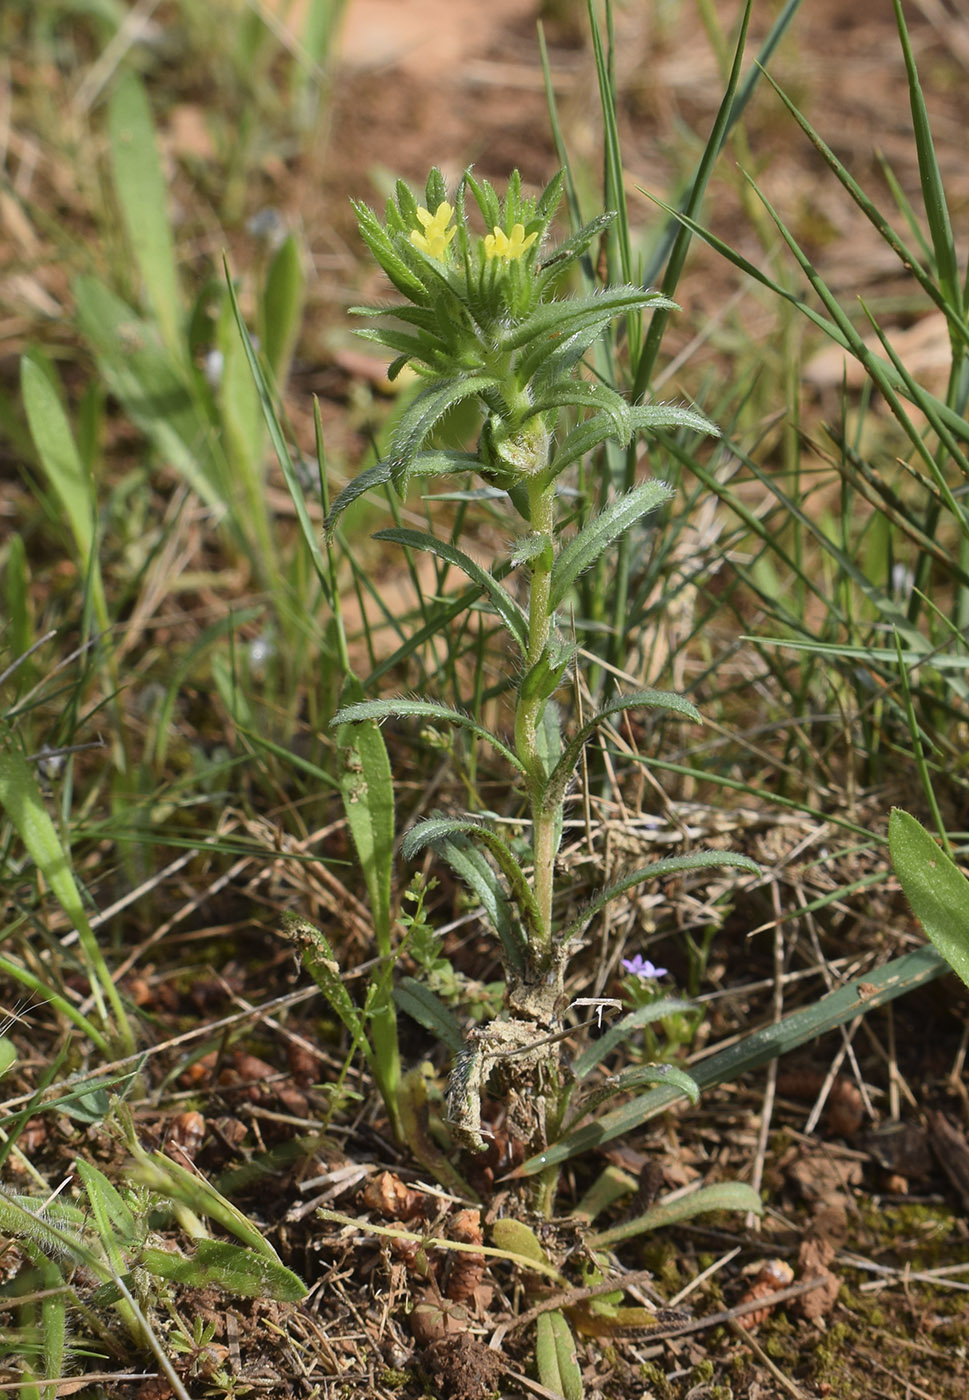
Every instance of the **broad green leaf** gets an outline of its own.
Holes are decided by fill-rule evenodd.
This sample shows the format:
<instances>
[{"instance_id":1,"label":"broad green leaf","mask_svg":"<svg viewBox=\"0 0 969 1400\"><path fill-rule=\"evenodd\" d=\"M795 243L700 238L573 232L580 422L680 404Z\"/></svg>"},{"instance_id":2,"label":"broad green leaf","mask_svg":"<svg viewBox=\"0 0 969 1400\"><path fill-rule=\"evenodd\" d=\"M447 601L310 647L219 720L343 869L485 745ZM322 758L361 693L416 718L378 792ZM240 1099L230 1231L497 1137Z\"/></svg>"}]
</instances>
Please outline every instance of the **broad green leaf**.
<instances>
[{"instance_id":1,"label":"broad green leaf","mask_svg":"<svg viewBox=\"0 0 969 1400\"><path fill-rule=\"evenodd\" d=\"M511 1216L497 1218L491 1225L491 1237L496 1248L518 1256L522 1260L528 1260L540 1266L547 1265L549 1257L534 1230L525 1223Z\"/></svg>"},{"instance_id":2,"label":"broad green leaf","mask_svg":"<svg viewBox=\"0 0 969 1400\"><path fill-rule=\"evenodd\" d=\"M546 1390L567 1400L583 1400L584 1389L576 1352L576 1345L567 1320L560 1310L552 1310L540 1314L536 1322L536 1361L539 1378Z\"/></svg>"},{"instance_id":3,"label":"broad green leaf","mask_svg":"<svg viewBox=\"0 0 969 1400\"><path fill-rule=\"evenodd\" d=\"M415 717L432 721L436 720L469 730L488 742L520 772L524 772L523 766L515 754L494 734L465 713L437 703L421 700L410 700L402 698L366 701L343 705L333 718L331 725L359 724L371 721L380 721L390 717L408 718Z\"/></svg>"},{"instance_id":4,"label":"broad green leaf","mask_svg":"<svg viewBox=\"0 0 969 1400\"><path fill-rule=\"evenodd\" d=\"M378 950L382 957L389 957L390 951L394 832L395 828L393 779L387 750L378 724L364 715L351 722L349 711L362 708L359 704L364 692L358 680L351 676L344 685L341 708L330 724L337 729L336 737L339 750L341 792L349 828L365 879L373 916Z\"/></svg>"},{"instance_id":5,"label":"broad green leaf","mask_svg":"<svg viewBox=\"0 0 969 1400\"><path fill-rule=\"evenodd\" d=\"M15 1047L11 1041L5 1036L0 1036L0 1078L8 1071L16 1061L17 1057L17 1052Z\"/></svg>"},{"instance_id":6,"label":"broad green leaf","mask_svg":"<svg viewBox=\"0 0 969 1400\"><path fill-rule=\"evenodd\" d=\"M722 1083L729 1083L837 1027L927 983L948 971L948 965L934 947L925 946L863 976L812 1004L744 1037L741 1041L690 1065L690 1074L701 1092ZM680 1089L663 1085L568 1134L509 1175L524 1176L556 1166L574 1156L635 1132L642 1124L685 1096Z\"/></svg>"},{"instance_id":7,"label":"broad green leaf","mask_svg":"<svg viewBox=\"0 0 969 1400\"><path fill-rule=\"evenodd\" d=\"M740 1182L725 1182L701 1188L672 1202L661 1202L639 1216L620 1225L593 1235L586 1241L590 1249L609 1248L621 1241L693 1218L699 1214L719 1210L740 1211L746 1213L763 1214L763 1204L759 1195L751 1186Z\"/></svg>"},{"instance_id":8,"label":"broad green leaf","mask_svg":"<svg viewBox=\"0 0 969 1400\"><path fill-rule=\"evenodd\" d=\"M455 1055L461 1051L464 1039L456 1018L440 998L429 988L413 977L403 977L394 988L394 998L398 1008L427 1029Z\"/></svg>"},{"instance_id":9,"label":"broad green leaf","mask_svg":"<svg viewBox=\"0 0 969 1400\"><path fill-rule=\"evenodd\" d=\"M896 807L891 813L889 825L889 846L893 865L907 899L926 934L951 967L964 982L969 986L969 882L952 860L915 818Z\"/></svg>"},{"instance_id":10,"label":"broad green leaf","mask_svg":"<svg viewBox=\"0 0 969 1400\"><path fill-rule=\"evenodd\" d=\"M644 882L681 871L722 867L734 867L756 874L760 874L760 868L749 858L738 853L723 851L700 851L688 855L665 858L633 871L621 880L599 892L576 919L558 936L564 941L580 935L592 917L620 894Z\"/></svg>"},{"instance_id":11,"label":"broad green leaf","mask_svg":"<svg viewBox=\"0 0 969 1400\"><path fill-rule=\"evenodd\" d=\"M562 549L553 567L550 596L550 608L559 607L578 576L595 562L615 540L641 518L674 495L672 489L665 483L653 480L642 483L631 491L617 498L573 537Z\"/></svg>"},{"instance_id":12,"label":"broad green leaf","mask_svg":"<svg viewBox=\"0 0 969 1400\"><path fill-rule=\"evenodd\" d=\"M115 187L129 242L142 280L144 292L170 353L183 354L179 323L181 300L177 280L175 255L168 209L167 184L161 168L149 103L142 82L130 68L121 74L108 107L108 126Z\"/></svg>"},{"instance_id":13,"label":"broad green leaf","mask_svg":"<svg viewBox=\"0 0 969 1400\"><path fill-rule=\"evenodd\" d=\"M378 531L372 538L385 540L432 554L460 569L486 593L505 626L523 650L527 647L528 622L524 612L493 575L458 548L426 532L399 528Z\"/></svg>"},{"instance_id":14,"label":"broad green leaf","mask_svg":"<svg viewBox=\"0 0 969 1400\"><path fill-rule=\"evenodd\" d=\"M138 1255L138 1263L150 1273L195 1288L215 1287L242 1297L264 1297L286 1302L298 1302L306 1295L307 1289L298 1276L275 1259L268 1258L265 1254L224 1241L204 1239L199 1241L193 1253L189 1256L151 1247L144 1248Z\"/></svg>"},{"instance_id":15,"label":"broad green leaf","mask_svg":"<svg viewBox=\"0 0 969 1400\"><path fill-rule=\"evenodd\" d=\"M86 339L93 348L106 386L119 399L136 425L143 431L161 457L179 472L203 501L211 507L232 506L232 488L224 458L216 439L214 427L194 395L186 370L162 343L156 326L146 321L93 277L80 277L74 284L78 321Z\"/></svg>"},{"instance_id":16,"label":"broad green leaf","mask_svg":"<svg viewBox=\"0 0 969 1400\"><path fill-rule=\"evenodd\" d=\"M679 714L697 723L702 723L702 715L691 702L675 693L649 689L619 697L605 706L581 727L565 748L559 761L552 772L543 799L543 806L546 812L557 809L574 774L582 749L602 722L612 715L634 708L659 708Z\"/></svg>"}]
</instances>

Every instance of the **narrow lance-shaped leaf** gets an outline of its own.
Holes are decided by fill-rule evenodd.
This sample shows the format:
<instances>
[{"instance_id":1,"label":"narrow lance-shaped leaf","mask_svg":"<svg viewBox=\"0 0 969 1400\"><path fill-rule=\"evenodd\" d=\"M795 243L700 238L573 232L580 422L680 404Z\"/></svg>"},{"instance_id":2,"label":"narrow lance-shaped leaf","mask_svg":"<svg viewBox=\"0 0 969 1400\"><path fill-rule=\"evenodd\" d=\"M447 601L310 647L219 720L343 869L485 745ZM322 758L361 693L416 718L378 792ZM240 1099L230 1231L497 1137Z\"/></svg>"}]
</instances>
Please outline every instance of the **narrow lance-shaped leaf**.
<instances>
[{"instance_id":1,"label":"narrow lance-shaped leaf","mask_svg":"<svg viewBox=\"0 0 969 1400\"><path fill-rule=\"evenodd\" d=\"M560 804L577 765L582 748L603 721L614 714L634 708L660 708L679 714L698 723L702 723L702 715L690 701L672 692L646 690L621 697L610 703L584 724L568 744L550 776L543 800L543 809L549 812Z\"/></svg>"},{"instance_id":2,"label":"narrow lance-shaped leaf","mask_svg":"<svg viewBox=\"0 0 969 1400\"><path fill-rule=\"evenodd\" d=\"M570 924L559 936L564 941L580 935L592 917L619 895L642 883L681 871L722 867L735 867L758 875L761 871L756 863L742 854L725 851L701 851L687 855L665 858L633 871L621 880L605 888L586 905L579 917Z\"/></svg>"},{"instance_id":3,"label":"narrow lance-shaped leaf","mask_svg":"<svg viewBox=\"0 0 969 1400\"><path fill-rule=\"evenodd\" d=\"M492 857L508 883L512 900L520 910L526 930L531 934L541 931L541 920L533 892L509 845L494 832L476 821L445 818L431 818L419 823L408 832L402 844L402 854L406 860L411 860L425 846L448 840L456 834L465 835L480 843Z\"/></svg>"},{"instance_id":4,"label":"narrow lance-shaped leaf","mask_svg":"<svg viewBox=\"0 0 969 1400\"><path fill-rule=\"evenodd\" d=\"M340 786L349 828L364 876L370 901L378 950L383 958L390 954L391 905L394 835L394 795L391 765L379 726L361 715L355 723L350 722L348 711L362 706L344 704L331 723L336 728L340 757ZM364 693L356 677L350 677L344 687L342 700L357 701Z\"/></svg>"},{"instance_id":5,"label":"narrow lance-shaped leaf","mask_svg":"<svg viewBox=\"0 0 969 1400\"><path fill-rule=\"evenodd\" d=\"M96 1008L104 1024L110 1024L104 1000L105 993L114 1013L116 1031L129 1051L133 1046L133 1037L118 991L105 963L85 910L72 872L69 853L63 846L42 799L33 771L12 734L0 727L0 808L6 812L32 860L76 929L90 974L90 985ZM98 1033L95 1042L100 1050L108 1050L108 1041Z\"/></svg>"},{"instance_id":6,"label":"narrow lance-shaped leaf","mask_svg":"<svg viewBox=\"0 0 969 1400\"><path fill-rule=\"evenodd\" d=\"M647 1085L662 1084L676 1088L695 1104L699 1101L699 1091L692 1077L676 1066L665 1064L653 1064L642 1066L630 1066L600 1082L580 1102L575 1113L568 1119L567 1130L571 1130L610 1098Z\"/></svg>"},{"instance_id":7,"label":"narrow lance-shaped leaf","mask_svg":"<svg viewBox=\"0 0 969 1400\"><path fill-rule=\"evenodd\" d=\"M423 391L403 415L393 436L389 456L391 479L396 490L402 491L405 481L411 470L411 462L437 423L456 405L497 386L496 378L486 375L466 375L452 377Z\"/></svg>"},{"instance_id":8,"label":"narrow lance-shaped leaf","mask_svg":"<svg viewBox=\"0 0 969 1400\"><path fill-rule=\"evenodd\" d=\"M660 997L654 1001L637 1008L613 1024L600 1036L591 1042L573 1061L572 1070L577 1080L585 1078L591 1071L637 1031L666 1016L696 1009L691 1003L680 998L670 997Z\"/></svg>"},{"instance_id":9,"label":"narrow lance-shaped leaf","mask_svg":"<svg viewBox=\"0 0 969 1400\"><path fill-rule=\"evenodd\" d=\"M488 729L468 715L444 705L422 700L394 699L364 701L343 706L333 718L330 724L337 725L349 723L357 724L371 720L381 721L392 716L402 718L413 717L444 722L469 730L487 741L519 771L523 771L522 764L513 751Z\"/></svg>"},{"instance_id":10,"label":"narrow lance-shaped leaf","mask_svg":"<svg viewBox=\"0 0 969 1400\"><path fill-rule=\"evenodd\" d=\"M480 903L484 914L498 935L508 964L515 972L524 972L526 957L526 941L517 915L505 893L498 875L482 850L463 834L453 832L447 839L435 841L435 850L465 884Z\"/></svg>"},{"instance_id":11,"label":"narrow lance-shaped leaf","mask_svg":"<svg viewBox=\"0 0 969 1400\"><path fill-rule=\"evenodd\" d=\"M720 1083L728 1083L839 1026L929 982L950 970L947 963L933 946L925 946L870 972L860 981L854 981L805 1008L748 1035L735 1044L691 1066L691 1076L702 1093ZM509 1175L526 1176L561 1164L566 1160L636 1131L641 1125L684 1096L678 1088L662 1085L567 1135Z\"/></svg>"},{"instance_id":12,"label":"narrow lance-shaped leaf","mask_svg":"<svg viewBox=\"0 0 969 1400\"><path fill-rule=\"evenodd\" d=\"M115 186L124 223L145 291L169 351L177 355L184 352L179 329L181 299L177 283L176 262L168 206L168 192L160 161L148 99L143 85L132 69L122 73L108 106L108 121Z\"/></svg>"},{"instance_id":13,"label":"narrow lance-shaped leaf","mask_svg":"<svg viewBox=\"0 0 969 1400\"><path fill-rule=\"evenodd\" d=\"M555 609L560 606L569 590L580 574L592 565L613 542L636 522L672 496L672 488L665 483L657 481L646 481L615 500L581 530L564 546L554 565L551 579L550 606Z\"/></svg>"},{"instance_id":14,"label":"narrow lance-shaped leaf","mask_svg":"<svg viewBox=\"0 0 969 1400\"><path fill-rule=\"evenodd\" d=\"M527 645L528 618L512 597L490 573L458 548L425 532L399 528L378 531L373 537L430 553L459 568L486 593L506 628L524 650Z\"/></svg>"},{"instance_id":15,"label":"narrow lance-shaped leaf","mask_svg":"<svg viewBox=\"0 0 969 1400\"><path fill-rule=\"evenodd\" d=\"M427 1029L454 1054L458 1054L463 1047L464 1039L458 1022L447 1006L431 989L413 977L403 977L394 989L394 997L398 1008Z\"/></svg>"},{"instance_id":16,"label":"narrow lance-shaped leaf","mask_svg":"<svg viewBox=\"0 0 969 1400\"><path fill-rule=\"evenodd\" d=\"M590 1249L610 1248L621 1241L684 1221L702 1213L721 1210L748 1212L759 1215L763 1213L763 1204L758 1194L750 1185L740 1182L725 1182L705 1187L670 1202L661 1202L640 1216L592 1236L588 1241Z\"/></svg>"},{"instance_id":17,"label":"narrow lance-shaped leaf","mask_svg":"<svg viewBox=\"0 0 969 1400\"><path fill-rule=\"evenodd\" d=\"M577 1358L575 1342L564 1314L557 1309L541 1313L536 1321L536 1360L539 1377L546 1393L561 1396L565 1400L583 1400L584 1390L581 1373Z\"/></svg>"}]
</instances>

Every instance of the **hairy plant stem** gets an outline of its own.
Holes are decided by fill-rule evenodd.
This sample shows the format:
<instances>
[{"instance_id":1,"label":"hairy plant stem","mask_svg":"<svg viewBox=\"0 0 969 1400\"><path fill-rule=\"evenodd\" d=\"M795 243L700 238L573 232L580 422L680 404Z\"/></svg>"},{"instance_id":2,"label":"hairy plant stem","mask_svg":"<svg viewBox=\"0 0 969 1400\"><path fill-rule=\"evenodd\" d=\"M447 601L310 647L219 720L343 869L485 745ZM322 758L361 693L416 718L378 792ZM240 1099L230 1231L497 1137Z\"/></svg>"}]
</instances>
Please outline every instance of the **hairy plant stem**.
<instances>
[{"instance_id":1,"label":"hairy plant stem","mask_svg":"<svg viewBox=\"0 0 969 1400\"><path fill-rule=\"evenodd\" d=\"M555 814L542 811L544 768L538 748L538 731L547 701L536 704L521 731L530 751L520 755L526 762L530 778L530 802L533 826L533 850L535 891L541 925L541 946L535 949L536 961L544 971L550 963L555 842ZM551 548L538 555L532 562L530 584L527 664L530 668L541 660L549 640L551 621L549 604L551 581ZM554 521L554 486L547 486L529 491L532 527L536 534L552 540Z\"/></svg>"}]
</instances>

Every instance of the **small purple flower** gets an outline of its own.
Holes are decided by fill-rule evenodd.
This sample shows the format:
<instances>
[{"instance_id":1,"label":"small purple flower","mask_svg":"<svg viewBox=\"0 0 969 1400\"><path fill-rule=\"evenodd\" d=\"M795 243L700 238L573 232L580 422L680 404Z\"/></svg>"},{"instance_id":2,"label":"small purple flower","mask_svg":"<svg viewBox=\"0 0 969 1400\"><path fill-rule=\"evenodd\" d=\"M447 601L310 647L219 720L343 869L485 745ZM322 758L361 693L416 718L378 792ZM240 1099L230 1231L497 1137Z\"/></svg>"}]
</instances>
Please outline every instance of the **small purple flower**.
<instances>
[{"instance_id":1,"label":"small purple flower","mask_svg":"<svg viewBox=\"0 0 969 1400\"><path fill-rule=\"evenodd\" d=\"M643 980L657 979L667 975L667 969L658 967L640 954L636 954L632 959L623 959L621 965L623 970L628 974Z\"/></svg>"}]
</instances>

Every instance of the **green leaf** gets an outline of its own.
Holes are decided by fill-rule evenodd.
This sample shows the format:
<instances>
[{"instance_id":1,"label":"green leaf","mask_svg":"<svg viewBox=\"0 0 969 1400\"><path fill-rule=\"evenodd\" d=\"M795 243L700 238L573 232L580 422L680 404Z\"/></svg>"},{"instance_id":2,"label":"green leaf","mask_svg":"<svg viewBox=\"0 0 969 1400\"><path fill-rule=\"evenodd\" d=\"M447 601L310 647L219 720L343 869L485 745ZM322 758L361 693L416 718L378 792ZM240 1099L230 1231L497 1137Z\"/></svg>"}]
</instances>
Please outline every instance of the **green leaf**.
<instances>
[{"instance_id":1,"label":"green leaf","mask_svg":"<svg viewBox=\"0 0 969 1400\"><path fill-rule=\"evenodd\" d=\"M536 1322L536 1361L539 1379L546 1390L567 1400L583 1400L584 1392L581 1374L577 1358L575 1342L564 1314L557 1309L540 1314Z\"/></svg>"},{"instance_id":2,"label":"green leaf","mask_svg":"<svg viewBox=\"0 0 969 1400\"><path fill-rule=\"evenodd\" d=\"M494 832L477 821L469 819L431 818L417 823L406 835L402 844L402 855L405 860L412 860L416 854L428 844L433 845L452 839L454 835L465 835L480 843L488 851L508 883L513 904L520 912L526 931L530 934L537 934L541 928L541 921L534 895L521 867L508 844Z\"/></svg>"},{"instance_id":3,"label":"green leaf","mask_svg":"<svg viewBox=\"0 0 969 1400\"><path fill-rule=\"evenodd\" d=\"M660 1202L638 1217L588 1238L587 1243L590 1249L610 1248L621 1241L693 1218L698 1214L721 1210L737 1211L762 1215L764 1207L759 1194L749 1185L739 1182L725 1182L701 1188L672 1202Z\"/></svg>"},{"instance_id":4,"label":"green leaf","mask_svg":"<svg viewBox=\"0 0 969 1400\"><path fill-rule=\"evenodd\" d=\"M958 263L944 187L935 150L930 121L900 0L893 0L898 30L905 62L918 159L921 188L934 251L940 286L947 305L955 316L962 318L963 298Z\"/></svg>"},{"instance_id":5,"label":"green leaf","mask_svg":"<svg viewBox=\"0 0 969 1400\"><path fill-rule=\"evenodd\" d=\"M629 418L633 432L647 432L683 428L687 428L700 433L717 437L722 436L719 427L699 411L683 405L652 402L644 405L635 405L629 408Z\"/></svg>"},{"instance_id":6,"label":"green leaf","mask_svg":"<svg viewBox=\"0 0 969 1400\"><path fill-rule=\"evenodd\" d=\"M215 1287L238 1296L259 1298L264 1297L286 1302L298 1302L306 1295L307 1289L297 1275L276 1260L268 1258L262 1253L223 1241L202 1239L191 1256L151 1247L144 1248L139 1255L139 1264L150 1273L195 1288Z\"/></svg>"},{"instance_id":7,"label":"green leaf","mask_svg":"<svg viewBox=\"0 0 969 1400\"><path fill-rule=\"evenodd\" d=\"M519 921L495 871L482 851L468 837L458 833L452 833L447 839L436 841L435 848L438 853L478 899L483 911L498 935L506 958L511 968L520 973L524 972L526 943Z\"/></svg>"},{"instance_id":8,"label":"green leaf","mask_svg":"<svg viewBox=\"0 0 969 1400\"><path fill-rule=\"evenodd\" d=\"M300 327L305 282L299 248L294 237L289 234L277 250L268 270L262 302L263 345L266 361L272 372L277 386L282 385L287 376L292 355Z\"/></svg>"},{"instance_id":9,"label":"green leaf","mask_svg":"<svg viewBox=\"0 0 969 1400\"><path fill-rule=\"evenodd\" d=\"M533 1229L522 1221L510 1216L504 1216L494 1220L491 1226L491 1237L495 1247L541 1266L548 1265L548 1256Z\"/></svg>"},{"instance_id":10,"label":"green leaf","mask_svg":"<svg viewBox=\"0 0 969 1400\"><path fill-rule=\"evenodd\" d=\"M428 532L399 528L378 531L372 538L390 541L411 548L430 553L459 568L487 594L506 628L524 650L527 646L528 623L526 615L512 597L490 573L453 545L439 540Z\"/></svg>"},{"instance_id":11,"label":"green leaf","mask_svg":"<svg viewBox=\"0 0 969 1400\"><path fill-rule=\"evenodd\" d=\"M609 1027L601 1036L591 1042L572 1062L572 1070L577 1080L583 1079L612 1052L638 1030L666 1016L697 1009L692 1003L675 997L662 997L634 1010Z\"/></svg>"},{"instance_id":12,"label":"green leaf","mask_svg":"<svg viewBox=\"0 0 969 1400\"><path fill-rule=\"evenodd\" d=\"M395 430L390 448L389 459L391 481L398 493L403 494L405 482L412 470L411 463L434 428L454 406L487 390L498 388L498 383L493 375L455 375L441 383L436 383L423 390L403 414Z\"/></svg>"},{"instance_id":13,"label":"green leaf","mask_svg":"<svg viewBox=\"0 0 969 1400\"><path fill-rule=\"evenodd\" d=\"M643 483L616 499L567 542L559 554L552 571L550 605L553 609L559 607L578 576L593 564L612 543L642 517L655 509L673 495L672 488L665 483L653 480Z\"/></svg>"},{"instance_id":14,"label":"green leaf","mask_svg":"<svg viewBox=\"0 0 969 1400\"><path fill-rule=\"evenodd\" d=\"M893 866L912 909L930 940L965 984L969 985L969 882L952 860L915 818L896 807L891 813L889 825L889 846Z\"/></svg>"},{"instance_id":15,"label":"green leaf","mask_svg":"<svg viewBox=\"0 0 969 1400\"><path fill-rule=\"evenodd\" d=\"M124 71L108 104L108 126L114 180L122 217L148 302L170 353L181 355L184 351L179 325L181 300L177 280L175 254L169 218L167 184L161 168L149 104L142 82L132 70Z\"/></svg>"},{"instance_id":16,"label":"green leaf","mask_svg":"<svg viewBox=\"0 0 969 1400\"><path fill-rule=\"evenodd\" d=\"M225 461L216 442L212 423L191 392L187 370L160 341L157 326L146 321L93 277L79 277L73 286L80 328L97 356L99 369L108 389L119 399L136 425L145 433L161 457L173 466L209 507L226 507L232 498Z\"/></svg>"},{"instance_id":17,"label":"green leaf","mask_svg":"<svg viewBox=\"0 0 969 1400\"><path fill-rule=\"evenodd\" d=\"M130 1209L115 1187L97 1167L79 1156L76 1160L75 1165L90 1204L99 1238L115 1271L119 1273L125 1272L127 1265L120 1248L121 1244L133 1244L136 1240L138 1231L135 1219Z\"/></svg>"},{"instance_id":18,"label":"green leaf","mask_svg":"<svg viewBox=\"0 0 969 1400\"><path fill-rule=\"evenodd\" d=\"M360 700L364 692L358 680L351 676L343 687L341 708L330 724L338 729L336 737L340 753L340 787L349 828L365 878L373 917L378 950L383 958L390 955L392 877L395 820L393 780L389 756L378 724L364 716L350 723L349 711L362 708L359 704L345 704Z\"/></svg>"},{"instance_id":19,"label":"green leaf","mask_svg":"<svg viewBox=\"0 0 969 1400\"><path fill-rule=\"evenodd\" d=\"M11 1041L5 1036L0 1036L0 1078L10 1069L17 1059L17 1052L15 1047Z\"/></svg>"},{"instance_id":20,"label":"green leaf","mask_svg":"<svg viewBox=\"0 0 969 1400\"><path fill-rule=\"evenodd\" d=\"M343 981L340 968L332 948L324 935L302 916L287 911L283 912L281 933L299 945L303 966L317 984L330 1006L340 1019L350 1035L355 1047L370 1061L373 1054L364 1032L362 1018Z\"/></svg>"},{"instance_id":21,"label":"green leaf","mask_svg":"<svg viewBox=\"0 0 969 1400\"><path fill-rule=\"evenodd\" d=\"M32 860L77 931L88 969L94 1003L103 1024L111 1026L104 1000L105 993L115 1017L115 1031L129 1052L133 1048L133 1037L119 994L102 956L82 902L72 871L69 851L63 846L45 806L33 771L14 737L5 726L0 726L0 809L6 812ZM85 1027L99 1049L109 1052L109 1040L86 1021Z\"/></svg>"},{"instance_id":22,"label":"green leaf","mask_svg":"<svg viewBox=\"0 0 969 1400\"><path fill-rule=\"evenodd\" d=\"M594 915L619 895L644 882L684 870L708 869L719 867L734 867L756 874L760 874L760 868L749 858L738 853L723 851L701 851L686 855L662 859L632 872L619 881L599 892L576 919L571 922L558 936L564 941L580 935Z\"/></svg>"},{"instance_id":23,"label":"green leaf","mask_svg":"<svg viewBox=\"0 0 969 1400\"><path fill-rule=\"evenodd\" d=\"M343 706L333 718L330 725L357 724L372 720L381 721L392 716L401 718L416 717L429 720L437 720L469 730L488 742L520 772L524 772L523 766L513 751L485 727L463 712L432 702L422 700L386 699L359 702Z\"/></svg>"},{"instance_id":24,"label":"green leaf","mask_svg":"<svg viewBox=\"0 0 969 1400\"><path fill-rule=\"evenodd\" d=\"M744 1037L741 1041L690 1066L690 1074L701 1092L722 1083L729 1083L829 1031L927 983L949 970L946 962L933 946L925 946L866 974L862 981L854 981L803 1009ZM526 1161L512 1176L525 1176L556 1166L574 1156L635 1132L641 1125L684 1096L680 1089L662 1085L567 1135L540 1154Z\"/></svg>"},{"instance_id":25,"label":"green leaf","mask_svg":"<svg viewBox=\"0 0 969 1400\"><path fill-rule=\"evenodd\" d=\"M394 989L394 998L398 1008L427 1029L455 1055L463 1048L464 1038L457 1020L441 999L428 987L413 977L403 977Z\"/></svg>"},{"instance_id":26,"label":"green leaf","mask_svg":"<svg viewBox=\"0 0 969 1400\"><path fill-rule=\"evenodd\" d=\"M634 708L656 708L668 710L702 724L702 715L691 702L675 693L649 689L619 697L604 707L577 731L564 750L550 777L543 799L543 807L546 812L554 811L561 803L573 775L583 747L601 723L612 715Z\"/></svg>"},{"instance_id":27,"label":"green leaf","mask_svg":"<svg viewBox=\"0 0 969 1400\"><path fill-rule=\"evenodd\" d=\"M586 1094L578 1105L575 1114L570 1117L567 1125L569 1131L609 1099L646 1085L661 1084L678 1087L695 1105L699 1100L699 1091L692 1077L682 1070L672 1065L658 1064L630 1066L603 1080Z\"/></svg>"},{"instance_id":28,"label":"green leaf","mask_svg":"<svg viewBox=\"0 0 969 1400\"><path fill-rule=\"evenodd\" d=\"M318 578L324 580L328 575L316 527L310 519L299 480L276 409L272 393L243 319L227 264L224 268L229 301L250 374L255 385L265 422L296 513L302 537L308 551ZM279 355L286 353L283 343L277 342L272 353ZM281 323L278 332L280 338L284 332Z\"/></svg>"},{"instance_id":29,"label":"green leaf","mask_svg":"<svg viewBox=\"0 0 969 1400\"><path fill-rule=\"evenodd\" d=\"M97 503L94 485L77 449L67 417L49 371L33 355L25 355L21 362L21 391L29 427L43 469L57 497L78 548L84 574L90 569L94 590L95 612L100 626L107 626L107 611L95 546L95 526L97 518Z\"/></svg>"}]
</instances>

